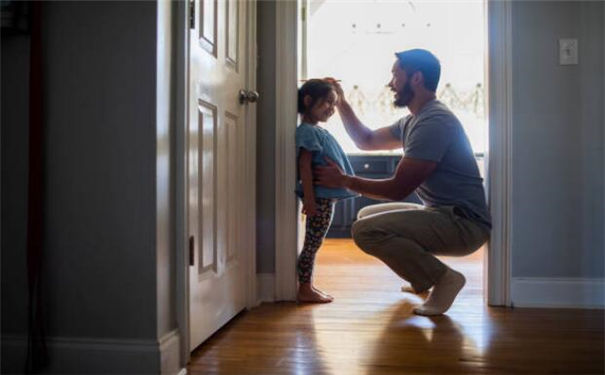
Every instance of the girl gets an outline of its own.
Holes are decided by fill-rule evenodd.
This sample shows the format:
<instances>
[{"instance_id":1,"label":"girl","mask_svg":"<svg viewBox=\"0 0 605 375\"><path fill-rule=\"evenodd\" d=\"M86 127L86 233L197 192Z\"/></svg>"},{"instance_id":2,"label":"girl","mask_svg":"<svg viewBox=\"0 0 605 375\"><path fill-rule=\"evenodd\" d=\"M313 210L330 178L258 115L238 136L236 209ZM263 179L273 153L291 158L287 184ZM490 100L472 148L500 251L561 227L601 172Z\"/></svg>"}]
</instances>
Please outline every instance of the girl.
<instances>
[{"instance_id":1,"label":"girl","mask_svg":"<svg viewBox=\"0 0 605 375\"><path fill-rule=\"evenodd\" d=\"M318 125L319 122L325 122L333 115L338 96L333 85L328 80L312 79L306 81L298 91L298 112L301 116L301 122L296 131L296 140L298 167L296 194L302 199L303 207L302 211L306 216L306 231L303 249L298 259L297 266L299 285L297 300L303 302L328 303L332 301L333 297L314 288L312 284L312 275L315 256L330 226L335 200L357 196L346 189L337 189L314 186L312 172L315 165L326 165L325 157L335 161L346 174L353 174L353 170L347 157L335 139L329 132Z\"/></svg>"}]
</instances>

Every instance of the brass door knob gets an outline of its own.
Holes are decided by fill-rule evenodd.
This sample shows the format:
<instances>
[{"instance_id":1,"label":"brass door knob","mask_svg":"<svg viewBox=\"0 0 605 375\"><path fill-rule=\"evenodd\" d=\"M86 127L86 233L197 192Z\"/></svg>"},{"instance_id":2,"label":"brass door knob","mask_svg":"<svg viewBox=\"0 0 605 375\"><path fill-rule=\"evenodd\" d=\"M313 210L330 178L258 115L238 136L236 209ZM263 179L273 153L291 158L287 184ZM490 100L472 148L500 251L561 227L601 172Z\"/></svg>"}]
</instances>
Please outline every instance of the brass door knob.
<instances>
[{"instance_id":1,"label":"brass door knob","mask_svg":"<svg viewBox=\"0 0 605 375\"><path fill-rule=\"evenodd\" d=\"M243 89L239 91L239 100L240 104L251 103L255 103L257 102L259 97L259 93L257 91L251 90L243 90Z\"/></svg>"}]
</instances>

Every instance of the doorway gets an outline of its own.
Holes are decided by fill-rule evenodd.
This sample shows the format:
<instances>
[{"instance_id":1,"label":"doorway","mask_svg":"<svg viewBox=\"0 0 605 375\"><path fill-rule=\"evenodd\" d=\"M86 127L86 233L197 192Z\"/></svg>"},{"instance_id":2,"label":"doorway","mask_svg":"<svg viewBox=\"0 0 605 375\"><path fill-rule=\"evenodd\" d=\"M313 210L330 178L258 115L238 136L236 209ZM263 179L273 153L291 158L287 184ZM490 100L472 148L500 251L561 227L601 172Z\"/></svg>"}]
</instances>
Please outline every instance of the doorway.
<instances>
[{"instance_id":1,"label":"doorway","mask_svg":"<svg viewBox=\"0 0 605 375\"><path fill-rule=\"evenodd\" d=\"M481 0L464 2L409 1L401 2L384 1L346 2L334 0L315 1L303 0L301 4L301 20L299 44L299 79L317 78L332 76L340 80L349 103L364 124L373 129L389 125L409 113L408 108L398 109L392 105L393 96L386 84L390 79L390 71L396 52L413 48L423 48L432 51L441 61L442 73L436 97L446 104L460 120L471 143L483 178L488 177L486 158L488 153L487 78L487 3ZM359 150L346 133L339 116L335 115L325 124L325 128L333 134L349 157L357 175L375 179L391 177L402 154L401 150L373 152ZM350 229L360 208L380 202L363 197L337 202L334 219L326 240L326 246L332 249L337 242L351 248ZM474 275L472 288L482 290L484 283L481 276L487 261L485 247L467 259L463 267ZM412 194L404 201L421 203L416 195ZM304 235L304 228L299 225L299 236ZM336 251L330 257L334 263Z\"/></svg>"}]
</instances>

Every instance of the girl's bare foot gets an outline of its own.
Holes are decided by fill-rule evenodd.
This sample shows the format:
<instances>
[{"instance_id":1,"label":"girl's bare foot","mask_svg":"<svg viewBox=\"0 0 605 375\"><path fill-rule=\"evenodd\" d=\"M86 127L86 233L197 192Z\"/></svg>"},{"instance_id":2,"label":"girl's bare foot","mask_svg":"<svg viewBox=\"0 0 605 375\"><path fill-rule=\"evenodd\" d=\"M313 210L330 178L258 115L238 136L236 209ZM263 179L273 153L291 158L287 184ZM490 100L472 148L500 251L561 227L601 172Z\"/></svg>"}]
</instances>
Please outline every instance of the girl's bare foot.
<instances>
[{"instance_id":1,"label":"girl's bare foot","mask_svg":"<svg viewBox=\"0 0 605 375\"><path fill-rule=\"evenodd\" d=\"M313 288L310 283L304 283L299 286L297 297L297 302L320 303L328 303L333 301L333 297L325 294Z\"/></svg>"},{"instance_id":2,"label":"girl's bare foot","mask_svg":"<svg viewBox=\"0 0 605 375\"><path fill-rule=\"evenodd\" d=\"M332 299L334 298L330 295L318 289L313 286L310 288L316 292L328 298L332 298Z\"/></svg>"}]
</instances>

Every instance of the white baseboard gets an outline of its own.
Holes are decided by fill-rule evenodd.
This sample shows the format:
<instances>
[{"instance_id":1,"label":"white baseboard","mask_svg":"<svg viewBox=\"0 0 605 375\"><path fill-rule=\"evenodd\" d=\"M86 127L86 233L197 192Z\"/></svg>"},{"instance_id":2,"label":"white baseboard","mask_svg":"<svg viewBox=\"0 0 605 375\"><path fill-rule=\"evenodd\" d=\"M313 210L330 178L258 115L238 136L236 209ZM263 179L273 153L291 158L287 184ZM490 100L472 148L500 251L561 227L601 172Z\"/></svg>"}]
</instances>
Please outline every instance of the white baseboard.
<instances>
[{"instance_id":1,"label":"white baseboard","mask_svg":"<svg viewBox=\"0 0 605 375\"><path fill-rule=\"evenodd\" d=\"M173 330L162 337L158 340L160 355L160 367L162 375L178 375L183 369L180 365L180 338L178 330Z\"/></svg>"},{"instance_id":2,"label":"white baseboard","mask_svg":"<svg viewBox=\"0 0 605 375\"><path fill-rule=\"evenodd\" d=\"M520 278L518 277L511 280L511 301L514 307L539 307L562 308L605 308L605 279L583 278Z\"/></svg>"},{"instance_id":3,"label":"white baseboard","mask_svg":"<svg viewBox=\"0 0 605 375\"><path fill-rule=\"evenodd\" d=\"M257 276L257 289L258 303L265 302L275 302L275 274L271 273L258 273Z\"/></svg>"},{"instance_id":4,"label":"white baseboard","mask_svg":"<svg viewBox=\"0 0 605 375\"><path fill-rule=\"evenodd\" d=\"M45 372L54 373L77 374L94 373L113 374L140 373L151 374L168 374L172 375L181 374L183 370L179 363L180 339L176 330L169 333L158 340L140 340L116 339L48 337L46 341L49 357L49 362ZM27 340L26 336L4 335L2 339L2 371L9 373L21 373L24 369L27 347Z\"/></svg>"}]
</instances>

